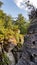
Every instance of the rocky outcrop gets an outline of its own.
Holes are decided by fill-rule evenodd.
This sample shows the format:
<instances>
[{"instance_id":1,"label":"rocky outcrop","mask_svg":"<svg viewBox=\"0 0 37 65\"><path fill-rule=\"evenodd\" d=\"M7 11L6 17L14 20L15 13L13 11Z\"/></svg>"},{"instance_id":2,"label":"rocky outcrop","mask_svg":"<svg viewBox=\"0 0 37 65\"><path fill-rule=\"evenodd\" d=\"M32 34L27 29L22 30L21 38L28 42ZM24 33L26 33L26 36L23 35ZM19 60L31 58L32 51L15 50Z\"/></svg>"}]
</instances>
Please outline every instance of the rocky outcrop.
<instances>
[{"instance_id":1,"label":"rocky outcrop","mask_svg":"<svg viewBox=\"0 0 37 65\"><path fill-rule=\"evenodd\" d=\"M25 36L24 40L23 49L22 47L23 50L22 55L17 64L15 65L37 65L37 9L35 10L33 9L30 14L31 23L30 26L28 30L28 34Z\"/></svg>"},{"instance_id":2,"label":"rocky outcrop","mask_svg":"<svg viewBox=\"0 0 37 65\"><path fill-rule=\"evenodd\" d=\"M34 35L26 35L24 44L22 50L23 48L22 56L19 60L17 64L15 65L37 65L37 40L36 36L37 38L37 34L32 34Z\"/></svg>"}]
</instances>

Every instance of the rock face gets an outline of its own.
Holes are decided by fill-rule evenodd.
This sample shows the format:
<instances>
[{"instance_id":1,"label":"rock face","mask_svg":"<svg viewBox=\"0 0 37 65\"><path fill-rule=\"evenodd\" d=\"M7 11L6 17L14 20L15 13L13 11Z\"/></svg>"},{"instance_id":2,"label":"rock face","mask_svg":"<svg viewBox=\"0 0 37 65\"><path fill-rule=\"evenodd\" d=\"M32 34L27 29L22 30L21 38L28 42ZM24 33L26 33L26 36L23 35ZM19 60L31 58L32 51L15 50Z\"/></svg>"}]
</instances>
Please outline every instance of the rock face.
<instances>
[{"instance_id":1,"label":"rock face","mask_svg":"<svg viewBox=\"0 0 37 65\"><path fill-rule=\"evenodd\" d=\"M23 48L22 56L19 60L17 64L15 65L37 65L37 16L36 19L35 19L32 21L28 30L28 34L25 36L25 40L23 46L23 47L22 50Z\"/></svg>"},{"instance_id":2,"label":"rock face","mask_svg":"<svg viewBox=\"0 0 37 65\"><path fill-rule=\"evenodd\" d=\"M11 63L9 64L11 65L15 65L15 59L12 53L10 52L8 52L7 55Z\"/></svg>"}]
</instances>

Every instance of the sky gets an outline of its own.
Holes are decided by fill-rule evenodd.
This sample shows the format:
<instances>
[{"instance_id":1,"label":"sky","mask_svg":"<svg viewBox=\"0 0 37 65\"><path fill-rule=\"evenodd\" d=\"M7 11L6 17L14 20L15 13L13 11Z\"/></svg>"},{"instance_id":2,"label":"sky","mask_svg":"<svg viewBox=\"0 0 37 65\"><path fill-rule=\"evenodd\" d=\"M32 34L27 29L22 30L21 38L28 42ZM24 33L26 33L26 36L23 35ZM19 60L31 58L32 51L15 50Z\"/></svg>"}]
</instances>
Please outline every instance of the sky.
<instances>
[{"instance_id":1,"label":"sky","mask_svg":"<svg viewBox=\"0 0 37 65\"><path fill-rule=\"evenodd\" d=\"M4 3L2 7L2 10L4 10L4 12L8 14L9 15L10 15L15 18L15 17L19 16L17 15L21 13L22 15L23 13L23 15L27 20L28 18L28 10L25 4L26 1L29 1L27 0L0 0L1 1ZM33 5L33 6L37 8L37 0L29 0L31 2L29 3Z\"/></svg>"},{"instance_id":2,"label":"sky","mask_svg":"<svg viewBox=\"0 0 37 65\"><path fill-rule=\"evenodd\" d=\"M25 2L31 1L28 3L32 5L36 8L37 8L37 0L14 0L14 1L19 8L23 9L23 7L25 11L26 10L25 7L26 7Z\"/></svg>"}]
</instances>

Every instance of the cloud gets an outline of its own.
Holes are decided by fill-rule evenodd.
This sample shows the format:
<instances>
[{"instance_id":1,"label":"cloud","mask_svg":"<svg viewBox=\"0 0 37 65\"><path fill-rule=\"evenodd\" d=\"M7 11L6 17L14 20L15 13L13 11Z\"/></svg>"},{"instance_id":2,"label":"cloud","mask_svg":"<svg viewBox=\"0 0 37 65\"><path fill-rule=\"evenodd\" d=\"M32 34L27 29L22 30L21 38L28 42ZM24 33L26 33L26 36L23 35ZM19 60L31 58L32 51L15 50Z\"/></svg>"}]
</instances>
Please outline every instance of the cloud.
<instances>
[{"instance_id":1,"label":"cloud","mask_svg":"<svg viewBox=\"0 0 37 65\"><path fill-rule=\"evenodd\" d=\"M14 0L15 4L20 8L28 11L28 7L27 9L25 2L29 1L27 0ZM30 5L31 3L36 9L37 7L37 0L28 0L30 1Z\"/></svg>"},{"instance_id":2,"label":"cloud","mask_svg":"<svg viewBox=\"0 0 37 65\"><path fill-rule=\"evenodd\" d=\"M19 8L23 8L23 5L20 5L23 3L24 4L23 0L14 0L14 1Z\"/></svg>"}]
</instances>

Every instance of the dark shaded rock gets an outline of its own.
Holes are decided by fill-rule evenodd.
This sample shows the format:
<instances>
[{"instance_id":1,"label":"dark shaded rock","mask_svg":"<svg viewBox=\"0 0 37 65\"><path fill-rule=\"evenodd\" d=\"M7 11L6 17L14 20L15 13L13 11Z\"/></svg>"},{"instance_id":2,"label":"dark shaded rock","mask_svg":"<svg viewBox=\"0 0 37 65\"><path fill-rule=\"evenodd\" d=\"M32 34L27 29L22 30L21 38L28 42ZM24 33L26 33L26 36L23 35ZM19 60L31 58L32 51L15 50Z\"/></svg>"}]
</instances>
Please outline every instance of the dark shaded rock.
<instances>
[{"instance_id":1,"label":"dark shaded rock","mask_svg":"<svg viewBox=\"0 0 37 65\"><path fill-rule=\"evenodd\" d=\"M30 35L26 35L24 43L22 49L23 49L22 56L16 65L37 65L37 42L36 38L37 36L34 35L37 35L37 34L32 34Z\"/></svg>"},{"instance_id":2,"label":"dark shaded rock","mask_svg":"<svg viewBox=\"0 0 37 65\"><path fill-rule=\"evenodd\" d=\"M22 52L21 48L20 48L17 46L15 46L11 51L14 56L15 60L15 65L21 57L22 56Z\"/></svg>"},{"instance_id":3,"label":"dark shaded rock","mask_svg":"<svg viewBox=\"0 0 37 65\"><path fill-rule=\"evenodd\" d=\"M22 55L17 64L15 65L37 65L37 8L36 10L34 9L33 9L30 14L31 23L29 29L28 28L28 33L25 37L24 39L24 43L22 49Z\"/></svg>"}]
</instances>

